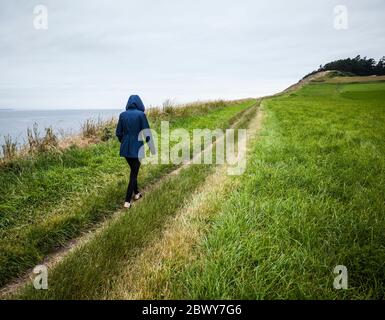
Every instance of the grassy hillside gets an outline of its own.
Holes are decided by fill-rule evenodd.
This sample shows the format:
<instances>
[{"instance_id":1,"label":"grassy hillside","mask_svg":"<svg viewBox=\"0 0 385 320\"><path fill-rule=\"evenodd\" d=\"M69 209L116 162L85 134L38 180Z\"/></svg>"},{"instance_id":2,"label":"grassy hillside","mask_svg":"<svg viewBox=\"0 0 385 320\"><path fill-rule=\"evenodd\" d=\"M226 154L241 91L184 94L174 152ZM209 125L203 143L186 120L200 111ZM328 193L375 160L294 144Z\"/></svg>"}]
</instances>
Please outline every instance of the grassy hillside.
<instances>
[{"instance_id":1,"label":"grassy hillside","mask_svg":"<svg viewBox=\"0 0 385 320\"><path fill-rule=\"evenodd\" d=\"M129 169L125 160L119 157L119 144L115 138L107 142L93 145L86 148L72 147L64 151L53 151L40 154L36 159L19 159L7 166L0 168L0 285L29 268L42 261L45 255L80 233L102 218L111 215L121 205L124 198ZM170 129L182 127L190 131L195 128L227 128L239 115L244 110L254 104L254 99L230 103L226 102L196 105L176 110L170 108L163 113L149 112L149 119L154 129L159 128L161 119L170 121ZM146 187L173 169L175 165L142 166L139 179L141 187Z\"/></svg>"},{"instance_id":2,"label":"grassy hillside","mask_svg":"<svg viewBox=\"0 0 385 320\"><path fill-rule=\"evenodd\" d=\"M287 299L347 299L384 299L385 277L384 269L385 259L385 202L385 83L366 83L362 84L310 84L295 92L265 100L263 104L266 117L261 138L254 145L253 158L235 190L221 207L221 211L211 225L210 231L190 257L170 273L167 267L163 272L163 287L167 286L167 294L159 296L166 291L159 288L146 297L178 298ZM333 270L336 265L345 265L348 270L348 290L334 290L333 285Z\"/></svg>"},{"instance_id":3,"label":"grassy hillside","mask_svg":"<svg viewBox=\"0 0 385 320\"><path fill-rule=\"evenodd\" d=\"M40 291L36 290L30 285L20 293L19 298L34 299L94 299L104 297L106 293L113 290L116 279L130 260L134 257L150 243L152 239L159 235L166 226L168 219L176 214L185 204L192 200L195 191L213 171L214 165L189 165L178 174L169 175L147 193L142 202L132 208L128 212L123 209L116 219L110 220L108 224L88 242L71 253L58 265L49 271L49 289ZM248 112L241 115L237 122L236 127L246 125L254 108Z\"/></svg>"},{"instance_id":4,"label":"grassy hillside","mask_svg":"<svg viewBox=\"0 0 385 320\"><path fill-rule=\"evenodd\" d=\"M239 112L255 102L251 101L228 108L215 110L203 115L174 119L173 125L191 128L221 124L225 128L236 117L239 121L237 127L249 127L247 171L241 176L227 176L225 166L188 166L179 173L161 180L129 214L123 214L112 220L89 241L78 247L49 271L49 290L35 290L30 283L12 297L31 299L114 299L118 298L203 299L383 299L385 292L385 233L385 106L385 82L346 83L310 82L301 84L296 90L277 96L264 99L256 116ZM348 271L348 290L333 289L335 265L345 265ZM156 166L146 168L149 182L164 175L164 171ZM123 185L111 196L116 206L124 191Z\"/></svg>"}]
</instances>

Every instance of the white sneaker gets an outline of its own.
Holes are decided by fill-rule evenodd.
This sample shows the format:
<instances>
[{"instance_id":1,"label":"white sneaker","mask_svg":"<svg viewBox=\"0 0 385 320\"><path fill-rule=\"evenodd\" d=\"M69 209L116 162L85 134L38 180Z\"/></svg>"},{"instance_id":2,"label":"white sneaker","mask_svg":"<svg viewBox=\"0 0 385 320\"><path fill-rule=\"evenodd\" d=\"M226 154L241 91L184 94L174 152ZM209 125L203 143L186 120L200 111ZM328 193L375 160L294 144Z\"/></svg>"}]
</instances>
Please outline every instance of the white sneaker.
<instances>
[{"instance_id":1,"label":"white sneaker","mask_svg":"<svg viewBox=\"0 0 385 320\"><path fill-rule=\"evenodd\" d=\"M142 196L142 194L140 193L138 193L134 195L134 200L139 200Z\"/></svg>"},{"instance_id":2,"label":"white sneaker","mask_svg":"<svg viewBox=\"0 0 385 320\"><path fill-rule=\"evenodd\" d=\"M131 207L131 203L129 202L125 202L124 204L124 208L128 208L127 209Z\"/></svg>"}]
</instances>

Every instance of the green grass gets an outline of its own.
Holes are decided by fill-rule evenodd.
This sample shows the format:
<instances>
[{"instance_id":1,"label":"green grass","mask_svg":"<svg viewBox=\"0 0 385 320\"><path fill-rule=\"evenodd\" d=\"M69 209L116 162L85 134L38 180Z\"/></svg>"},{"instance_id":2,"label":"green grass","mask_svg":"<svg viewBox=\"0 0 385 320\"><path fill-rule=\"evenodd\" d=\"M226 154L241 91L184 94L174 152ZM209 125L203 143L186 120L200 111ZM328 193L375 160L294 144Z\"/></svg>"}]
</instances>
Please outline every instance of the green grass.
<instances>
[{"instance_id":1,"label":"green grass","mask_svg":"<svg viewBox=\"0 0 385 320\"><path fill-rule=\"evenodd\" d=\"M183 200L188 197L211 170L211 166L194 165L182 170L180 174L167 179L143 199L140 205L134 207L116 221L110 224L107 229L85 246L71 254L49 274L49 290L36 290L31 286L17 298L26 299L97 299L110 289L114 278L125 265L129 259L133 256L160 231L167 216L172 215L183 204Z\"/></svg>"},{"instance_id":2,"label":"green grass","mask_svg":"<svg viewBox=\"0 0 385 320\"><path fill-rule=\"evenodd\" d=\"M105 296L113 289L115 280L119 278L119 274L131 259L140 253L141 249L150 243L152 239L156 238L164 228L167 217L174 215L184 204L190 200L194 192L204 181L213 170L214 165L190 165L185 168L177 175L172 175L163 180L143 198L140 204L136 205L115 220L110 222L103 230L87 243L69 254L66 258L49 272L49 290L35 290L30 284L19 292L12 298L25 299L97 299ZM247 115L241 115L239 125L247 124Z\"/></svg>"},{"instance_id":3,"label":"green grass","mask_svg":"<svg viewBox=\"0 0 385 320\"><path fill-rule=\"evenodd\" d=\"M44 256L99 220L112 214L121 204L125 192L129 170L125 160L119 157L119 144L115 139L107 142L89 146L84 149L73 147L63 152L54 151L41 154L35 159L20 159L0 169L0 285L41 261ZM251 106L255 101L250 100L241 102L227 103L189 107L175 114L150 119L155 129L159 126L160 120L170 120L170 129L182 127L189 130L196 128L225 128L239 116L240 112ZM175 165L142 166L139 179L141 188L149 185L173 169Z\"/></svg>"},{"instance_id":4,"label":"green grass","mask_svg":"<svg viewBox=\"0 0 385 320\"><path fill-rule=\"evenodd\" d=\"M196 258L187 260L184 267L172 272L168 282L168 288L172 298L185 299L383 299L385 291L385 157L385 83L367 83L363 84L309 84L296 92L265 100L263 104L266 116L261 137L255 142L246 173L240 178L241 182L222 206L222 211L213 222L205 240L191 254ZM335 265L345 265L348 270L348 290L335 290L333 286Z\"/></svg>"},{"instance_id":5,"label":"green grass","mask_svg":"<svg viewBox=\"0 0 385 320\"><path fill-rule=\"evenodd\" d=\"M263 105L265 118L259 138L253 142L249 154L247 171L241 176L230 178L238 180L228 197L208 219L207 233L200 243L194 247L185 263L169 263L171 270L165 270L168 298L189 299L383 299L385 291L385 214L385 83L339 84L315 83L304 86L300 90L264 100ZM49 272L49 290L36 291L29 284L15 298L36 299L92 299L109 296L126 265L155 239L159 237L165 222L190 200L194 191L212 171L212 166L189 166L178 175L169 177L148 193L140 204L112 223L88 243L74 251ZM219 123L225 127L240 110L230 114L230 109L224 109L225 117L212 113L203 117L181 118L178 126L205 127ZM91 198L99 198L101 208L105 208L107 199L117 197L118 202L124 192L125 182L120 188L112 178L111 183L121 195L116 195L113 188L106 187L110 194L105 194L96 188ZM335 290L333 286L335 265L345 265L348 270L348 290ZM80 217L91 207L87 205L74 216ZM243 126L248 122L242 117L239 123ZM110 153L114 158L116 150Z\"/></svg>"}]
</instances>

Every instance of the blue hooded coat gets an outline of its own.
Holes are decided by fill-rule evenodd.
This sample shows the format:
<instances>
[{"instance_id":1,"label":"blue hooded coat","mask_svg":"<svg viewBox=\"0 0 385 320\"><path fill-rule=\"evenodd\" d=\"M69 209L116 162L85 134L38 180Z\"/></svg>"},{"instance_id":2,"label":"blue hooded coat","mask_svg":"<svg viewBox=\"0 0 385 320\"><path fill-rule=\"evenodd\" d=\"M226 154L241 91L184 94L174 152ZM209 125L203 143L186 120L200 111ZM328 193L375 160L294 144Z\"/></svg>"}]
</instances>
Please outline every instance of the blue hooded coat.
<instances>
[{"instance_id":1,"label":"blue hooded coat","mask_svg":"<svg viewBox=\"0 0 385 320\"><path fill-rule=\"evenodd\" d=\"M152 139L147 118L144 112L145 108L139 96L133 94L129 99L125 111L120 114L118 124L116 130L116 135L121 143L120 150L120 156L131 158L142 158L144 157L143 148L142 149L143 143L139 136L140 132L143 132L145 140L149 145L152 153L155 153L150 143L151 139Z\"/></svg>"},{"instance_id":2,"label":"blue hooded coat","mask_svg":"<svg viewBox=\"0 0 385 320\"><path fill-rule=\"evenodd\" d=\"M129 99L126 106L126 110L130 105L134 105L136 108L137 109L143 112L145 112L145 107L141 99L138 95L131 95L129 98Z\"/></svg>"}]
</instances>

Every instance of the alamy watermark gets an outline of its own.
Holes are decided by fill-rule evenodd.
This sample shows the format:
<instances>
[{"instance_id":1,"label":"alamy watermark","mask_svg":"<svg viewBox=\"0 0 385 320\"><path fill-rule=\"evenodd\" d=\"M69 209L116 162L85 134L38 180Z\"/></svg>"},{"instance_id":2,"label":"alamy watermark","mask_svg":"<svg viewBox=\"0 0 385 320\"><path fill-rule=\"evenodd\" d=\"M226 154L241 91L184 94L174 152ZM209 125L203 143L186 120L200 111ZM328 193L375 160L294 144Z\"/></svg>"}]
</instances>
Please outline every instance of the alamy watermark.
<instances>
[{"instance_id":1,"label":"alamy watermark","mask_svg":"<svg viewBox=\"0 0 385 320\"><path fill-rule=\"evenodd\" d=\"M33 269L33 273L36 274L36 275L33 280L33 285L36 290L44 290L48 289L48 270L46 266L44 265L38 265Z\"/></svg>"},{"instance_id":2,"label":"alamy watermark","mask_svg":"<svg viewBox=\"0 0 385 320\"><path fill-rule=\"evenodd\" d=\"M334 22L333 20L334 28L337 30L344 30L348 29L349 24L348 23L348 10L346 6L344 5L338 5L336 6L335 6L333 11L334 15Z\"/></svg>"},{"instance_id":3,"label":"alamy watermark","mask_svg":"<svg viewBox=\"0 0 385 320\"><path fill-rule=\"evenodd\" d=\"M334 278L333 285L334 289L340 290L341 289L347 289L348 287L348 274L347 267L343 265L338 265L334 267L333 273L338 275Z\"/></svg>"},{"instance_id":4,"label":"alamy watermark","mask_svg":"<svg viewBox=\"0 0 385 320\"><path fill-rule=\"evenodd\" d=\"M190 132L184 128L170 129L169 121L162 121L160 127L160 132L148 129L142 130L137 138L140 142L149 139L149 150L146 150L145 144L139 149L139 156L143 164L227 164L227 171L229 175L240 175L246 170L246 150L247 130L245 129L195 129Z\"/></svg>"},{"instance_id":5,"label":"alamy watermark","mask_svg":"<svg viewBox=\"0 0 385 320\"><path fill-rule=\"evenodd\" d=\"M48 10L46 6L42 5L36 5L33 10L33 25L36 30L47 30L48 28Z\"/></svg>"}]
</instances>

